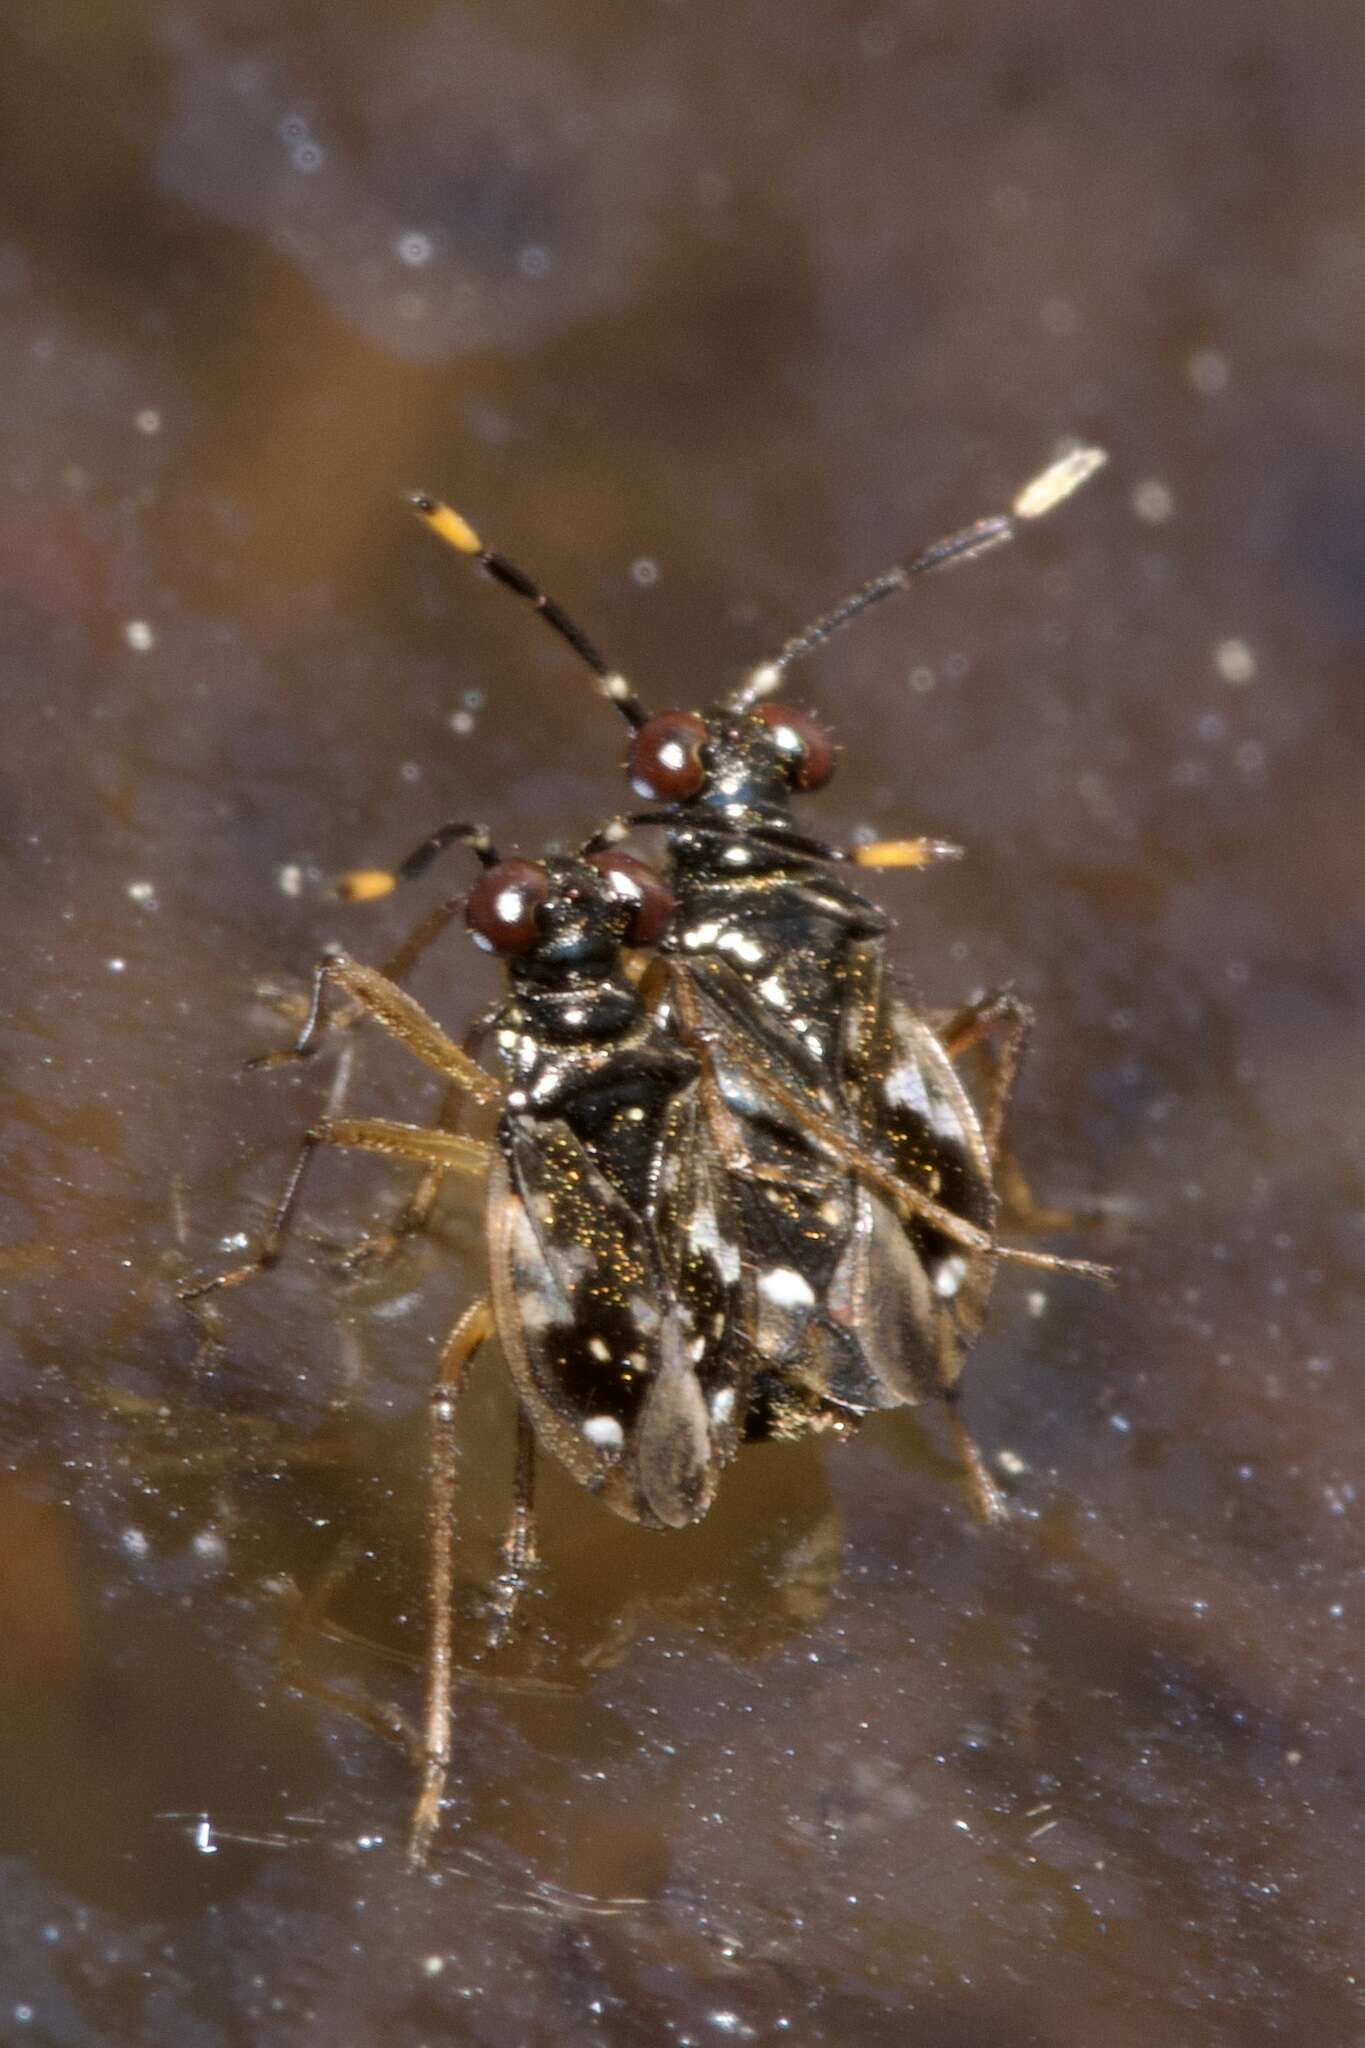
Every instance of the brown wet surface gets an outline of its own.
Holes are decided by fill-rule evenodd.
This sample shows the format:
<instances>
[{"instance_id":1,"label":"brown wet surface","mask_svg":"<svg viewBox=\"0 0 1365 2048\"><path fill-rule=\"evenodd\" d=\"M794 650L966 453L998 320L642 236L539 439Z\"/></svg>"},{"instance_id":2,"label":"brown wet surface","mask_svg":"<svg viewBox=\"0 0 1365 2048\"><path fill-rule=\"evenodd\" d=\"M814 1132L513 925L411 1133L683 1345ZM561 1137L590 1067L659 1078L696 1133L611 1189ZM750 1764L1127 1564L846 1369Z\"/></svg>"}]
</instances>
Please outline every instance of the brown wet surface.
<instances>
[{"instance_id":1,"label":"brown wet surface","mask_svg":"<svg viewBox=\"0 0 1365 2048\"><path fill-rule=\"evenodd\" d=\"M49 2044L922 2042L945 2048L1360 2040L1361 1139L1365 187L1359 147L1365 28L1347 0L1077 10L1066 4L416 7L66 4L6 23L0 249L0 664L7 1002L0 1392L0 2040ZM1042 1012L1017 1132L1046 1196L1112 1195L1121 1293L1010 1279L968 1379L978 1435L1017 1458L1012 1527L981 1534L937 1423L885 1418L854 1444L748 1453L701 1530L659 1538L618 1525L562 1482L547 1486L547 1575L516 1645L459 1684L455 1805L431 1876L410 1878L398 1851L412 1777L400 1755L318 1694L414 1700L423 1578L421 1416L435 1342L477 1279L476 1222L456 1197L430 1246L347 1288L317 1244L234 1308L226 1360L200 1369L171 1288L259 1218L326 1075L235 1077L326 939L378 958L403 914L319 901L313 875L393 857L440 819L476 813L528 850L580 831L619 802L620 732L549 637L417 531L398 499L414 483L445 491L549 581L658 704L703 694L895 551L998 503L1071 430L1110 446L1106 476L1027 543L866 622L793 693L836 717L846 753L811 823L963 840L962 867L886 879L903 964L933 1001L1012 979ZM468 1399L462 1613L490 1574L512 1466L508 1400L491 1354ZM364 1160L320 1175L308 1227L338 1240L379 1214L391 1177ZM491 983L457 934L419 984L457 1026ZM351 1099L420 1104L403 1062L378 1057ZM323 1626L299 1609L344 1558Z\"/></svg>"}]
</instances>

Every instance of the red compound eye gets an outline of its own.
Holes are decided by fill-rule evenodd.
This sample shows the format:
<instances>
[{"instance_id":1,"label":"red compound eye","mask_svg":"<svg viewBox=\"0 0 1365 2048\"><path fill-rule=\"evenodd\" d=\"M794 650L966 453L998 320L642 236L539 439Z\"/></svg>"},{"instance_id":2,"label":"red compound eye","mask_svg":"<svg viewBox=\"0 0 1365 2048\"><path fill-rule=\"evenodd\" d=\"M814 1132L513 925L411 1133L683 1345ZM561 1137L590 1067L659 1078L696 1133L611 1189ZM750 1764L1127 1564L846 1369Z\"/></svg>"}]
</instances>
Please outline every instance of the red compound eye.
<instances>
[{"instance_id":1,"label":"red compound eye","mask_svg":"<svg viewBox=\"0 0 1365 2048\"><path fill-rule=\"evenodd\" d=\"M540 863L519 859L508 859L486 870L468 895L465 912L466 922L477 944L501 954L512 955L527 951L540 938L539 910L550 894L550 880L546 870Z\"/></svg>"},{"instance_id":2,"label":"red compound eye","mask_svg":"<svg viewBox=\"0 0 1365 2048\"><path fill-rule=\"evenodd\" d=\"M632 739L628 759L628 771L634 788L645 797L663 801L685 800L699 793L707 776L700 752L707 735L704 720L695 713L673 712L651 717Z\"/></svg>"},{"instance_id":3,"label":"red compound eye","mask_svg":"<svg viewBox=\"0 0 1365 2048\"><path fill-rule=\"evenodd\" d=\"M673 894L656 873L645 863L624 852L609 850L587 856L588 862L606 877L615 891L634 906L634 913L625 940L630 946L647 946L658 942L667 927L675 907Z\"/></svg>"},{"instance_id":4,"label":"red compound eye","mask_svg":"<svg viewBox=\"0 0 1365 2048\"><path fill-rule=\"evenodd\" d=\"M832 776L835 763L835 747L830 735L811 717L779 705L767 704L758 707L757 714L770 729L793 786L803 792L823 787Z\"/></svg>"}]
</instances>

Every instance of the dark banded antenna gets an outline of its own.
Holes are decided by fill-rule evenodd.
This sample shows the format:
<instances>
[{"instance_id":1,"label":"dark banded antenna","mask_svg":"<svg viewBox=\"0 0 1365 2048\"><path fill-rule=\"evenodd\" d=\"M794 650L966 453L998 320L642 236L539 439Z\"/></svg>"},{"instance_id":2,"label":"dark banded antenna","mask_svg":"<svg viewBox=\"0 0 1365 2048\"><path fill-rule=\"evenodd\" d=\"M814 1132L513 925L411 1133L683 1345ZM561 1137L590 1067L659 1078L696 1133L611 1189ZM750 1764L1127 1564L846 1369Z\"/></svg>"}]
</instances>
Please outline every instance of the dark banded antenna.
<instances>
[{"instance_id":1,"label":"dark banded antenna","mask_svg":"<svg viewBox=\"0 0 1365 2048\"><path fill-rule=\"evenodd\" d=\"M790 665L817 649L868 608L909 588L917 577L976 557L1015 538L1022 523L1044 516L1080 488L1107 460L1106 452L1096 447L1077 446L1062 455L1018 492L1009 512L988 517L941 538L862 585L829 611L789 638L775 658L754 668L729 699L730 708L743 711L780 688Z\"/></svg>"},{"instance_id":2,"label":"dark banded antenna","mask_svg":"<svg viewBox=\"0 0 1365 2048\"><path fill-rule=\"evenodd\" d=\"M412 494L409 501L422 522L456 552L473 559L491 578L531 605L592 671L601 692L615 707L635 730L645 723L647 714L625 677L610 667L598 649L571 617L511 560L485 546L480 536L459 513L440 501L423 494Z\"/></svg>"},{"instance_id":3,"label":"dark banded antenna","mask_svg":"<svg viewBox=\"0 0 1365 2048\"><path fill-rule=\"evenodd\" d=\"M400 883L418 879L449 846L460 845L469 847L482 867L486 869L497 864L499 857L491 843L487 829L481 825L453 821L428 834L394 869L355 869L339 875L333 885L333 892L344 901L357 902L373 901L389 895Z\"/></svg>"}]
</instances>

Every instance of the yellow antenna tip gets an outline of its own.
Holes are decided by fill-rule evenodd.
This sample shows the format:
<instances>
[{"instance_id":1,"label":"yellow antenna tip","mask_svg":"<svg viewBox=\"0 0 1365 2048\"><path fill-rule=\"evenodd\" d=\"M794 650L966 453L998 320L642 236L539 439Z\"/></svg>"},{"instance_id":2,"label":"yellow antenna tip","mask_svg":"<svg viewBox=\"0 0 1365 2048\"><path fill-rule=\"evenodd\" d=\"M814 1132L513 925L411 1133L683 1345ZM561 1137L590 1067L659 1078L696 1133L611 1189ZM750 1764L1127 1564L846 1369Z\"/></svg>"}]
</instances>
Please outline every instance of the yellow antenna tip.
<instances>
[{"instance_id":1,"label":"yellow antenna tip","mask_svg":"<svg viewBox=\"0 0 1365 2048\"><path fill-rule=\"evenodd\" d=\"M1047 514L1087 482L1108 460L1107 452L1095 446L1075 446L1064 453L1024 487L1015 499L1012 509L1015 516L1022 519L1034 519Z\"/></svg>"},{"instance_id":2,"label":"yellow antenna tip","mask_svg":"<svg viewBox=\"0 0 1365 2048\"><path fill-rule=\"evenodd\" d=\"M335 892L342 900L352 902L368 902L382 899L394 890L398 879L391 871L377 870L353 870L338 876L335 885Z\"/></svg>"},{"instance_id":3,"label":"yellow antenna tip","mask_svg":"<svg viewBox=\"0 0 1365 2048\"><path fill-rule=\"evenodd\" d=\"M483 544L479 536L469 523L448 505L423 494L413 494L410 501L415 512L434 533L457 551L467 555L478 555L483 552Z\"/></svg>"}]
</instances>

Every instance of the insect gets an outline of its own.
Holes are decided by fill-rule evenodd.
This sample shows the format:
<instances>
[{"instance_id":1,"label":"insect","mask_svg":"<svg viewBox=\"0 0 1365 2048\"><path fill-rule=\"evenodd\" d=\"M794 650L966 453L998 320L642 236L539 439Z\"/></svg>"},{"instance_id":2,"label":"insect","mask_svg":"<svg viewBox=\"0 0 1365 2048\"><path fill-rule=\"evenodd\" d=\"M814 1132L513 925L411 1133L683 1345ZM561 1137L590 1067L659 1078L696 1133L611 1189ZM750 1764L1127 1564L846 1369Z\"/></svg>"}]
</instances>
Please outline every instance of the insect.
<instances>
[{"instance_id":1,"label":"insect","mask_svg":"<svg viewBox=\"0 0 1365 2048\"><path fill-rule=\"evenodd\" d=\"M631 730L627 767L634 790L652 806L611 822L593 842L607 847L638 826L663 828L676 907L651 984L658 1021L708 1063L713 1130L732 1170L746 1258L757 1274L756 1368L748 1433L777 1436L854 1427L867 1411L937 1397L945 1402L981 1515L990 1520L1004 1503L957 1410L962 1367L983 1320L999 1260L1109 1279L1108 1268L997 1243L997 1179L1005 1118L1033 1019L1027 1006L1004 990L940 1019L921 1016L893 987L887 967L888 917L845 879L850 866L924 866L957 850L919 838L846 849L805 835L793 820L793 798L825 786L835 766L834 741L811 716L770 702L792 667L868 608L911 587L919 576L985 553L1072 495L1105 460L1100 450L1082 447L1061 457L1021 490L1009 512L977 521L897 563L797 633L723 701L707 709L648 713L634 689L558 604L451 509L427 497L414 500L419 515L445 541L535 608L586 664ZM976 1047L993 1055L986 1099L979 1114L955 1064ZM439 832L398 872L417 873L441 842Z\"/></svg>"},{"instance_id":2,"label":"insect","mask_svg":"<svg viewBox=\"0 0 1365 2048\"><path fill-rule=\"evenodd\" d=\"M699 1060L652 1017L623 963L626 950L656 943L673 908L670 892L645 864L615 848L538 861L498 857L481 827L447 826L440 842L471 847L483 870L467 897L441 907L447 922L461 901L472 938L504 961L508 991L488 1021L502 1076L496 1082L390 977L333 951L317 963L309 1011L293 1047L255 1064L305 1060L319 1047L328 1008L341 996L467 1097L498 1112L492 1144L458 1131L371 1118L326 1120L308 1132L265 1241L254 1259L182 1292L190 1308L278 1260L309 1161L322 1144L363 1149L446 1173L486 1177L487 1292L463 1310L442 1352L430 1412L430 1642L419 1753L423 1775L409 1839L413 1861L422 1862L437 1825L450 1765L456 1393L471 1358L490 1334L499 1336L519 1400L517 1505L507 1553L513 1592L534 1559L534 1457L539 1444L621 1517L657 1528L685 1527L707 1511L721 1470L741 1442L749 1401L749 1278L740 1261L731 1182L715 1155L699 1105Z\"/></svg>"}]
</instances>

